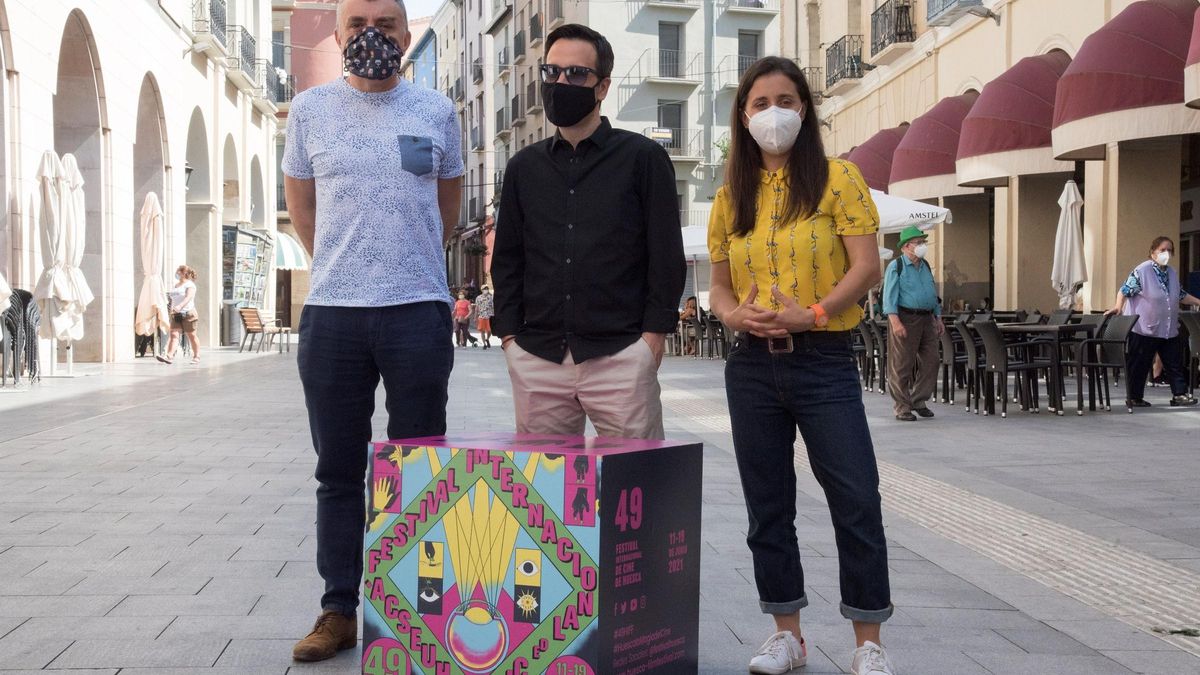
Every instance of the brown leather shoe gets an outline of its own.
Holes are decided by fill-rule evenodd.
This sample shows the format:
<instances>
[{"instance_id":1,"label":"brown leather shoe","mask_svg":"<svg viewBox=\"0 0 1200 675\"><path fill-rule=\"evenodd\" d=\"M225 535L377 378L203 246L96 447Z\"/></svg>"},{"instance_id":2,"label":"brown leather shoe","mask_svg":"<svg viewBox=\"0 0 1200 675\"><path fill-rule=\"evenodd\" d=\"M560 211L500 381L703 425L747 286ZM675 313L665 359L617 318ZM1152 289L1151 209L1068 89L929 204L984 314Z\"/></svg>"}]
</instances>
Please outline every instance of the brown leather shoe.
<instances>
[{"instance_id":1,"label":"brown leather shoe","mask_svg":"<svg viewBox=\"0 0 1200 675\"><path fill-rule=\"evenodd\" d=\"M357 620L335 611L326 610L319 616L310 634L295 644L293 651L293 657L295 661L310 662L325 660L334 657L338 651L354 648L358 645Z\"/></svg>"}]
</instances>

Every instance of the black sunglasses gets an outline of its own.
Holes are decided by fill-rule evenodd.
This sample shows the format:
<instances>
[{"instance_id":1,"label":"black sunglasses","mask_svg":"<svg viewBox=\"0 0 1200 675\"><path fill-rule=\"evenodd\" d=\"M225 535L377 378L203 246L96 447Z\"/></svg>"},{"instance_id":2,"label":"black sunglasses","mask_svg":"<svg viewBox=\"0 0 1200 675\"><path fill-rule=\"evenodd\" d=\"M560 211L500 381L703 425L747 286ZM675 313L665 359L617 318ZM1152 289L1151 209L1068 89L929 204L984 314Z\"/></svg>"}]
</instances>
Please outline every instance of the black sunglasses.
<instances>
[{"instance_id":1,"label":"black sunglasses","mask_svg":"<svg viewBox=\"0 0 1200 675\"><path fill-rule=\"evenodd\" d=\"M551 64L542 64L540 68L544 82L549 83L557 82L562 74L565 73L567 77L567 82L572 85L579 86L584 85L587 81L589 74L596 74L599 79L599 73L594 69L583 66L571 66L563 67Z\"/></svg>"}]
</instances>

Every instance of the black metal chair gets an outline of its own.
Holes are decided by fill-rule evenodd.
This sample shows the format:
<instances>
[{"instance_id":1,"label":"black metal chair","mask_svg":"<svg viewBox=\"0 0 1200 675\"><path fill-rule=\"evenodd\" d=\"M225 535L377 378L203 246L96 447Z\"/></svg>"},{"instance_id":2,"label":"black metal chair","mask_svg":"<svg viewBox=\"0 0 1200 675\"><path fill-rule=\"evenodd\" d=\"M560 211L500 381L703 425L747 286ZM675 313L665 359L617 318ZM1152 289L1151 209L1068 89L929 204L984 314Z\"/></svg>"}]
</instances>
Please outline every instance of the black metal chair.
<instances>
[{"instance_id":1,"label":"black metal chair","mask_svg":"<svg viewBox=\"0 0 1200 675\"><path fill-rule=\"evenodd\" d=\"M1187 342L1189 353L1186 363L1189 387L1189 394L1193 395L1198 384L1200 367L1200 313L1192 312L1186 312L1181 315L1181 322L1187 333Z\"/></svg>"},{"instance_id":2,"label":"black metal chair","mask_svg":"<svg viewBox=\"0 0 1200 675\"><path fill-rule=\"evenodd\" d=\"M1058 309L1053 312L1046 323L1049 325L1065 325L1069 323L1071 318L1075 311L1071 309Z\"/></svg>"},{"instance_id":3,"label":"black metal chair","mask_svg":"<svg viewBox=\"0 0 1200 675\"><path fill-rule=\"evenodd\" d=\"M859 361L859 365L864 391L871 391L874 387L876 376L876 369L877 349L873 332L867 327L866 323L870 319L866 319L856 327L855 333L857 337L854 349L855 354Z\"/></svg>"},{"instance_id":4,"label":"black metal chair","mask_svg":"<svg viewBox=\"0 0 1200 675\"><path fill-rule=\"evenodd\" d=\"M971 412L973 399L975 415L980 413L981 384L983 377L984 357L984 349L972 331L971 324L962 320L957 320L954 327L961 337L966 359L965 369L966 393L966 401L965 412Z\"/></svg>"},{"instance_id":5,"label":"black metal chair","mask_svg":"<svg viewBox=\"0 0 1200 675\"><path fill-rule=\"evenodd\" d=\"M10 306L0 316L3 335L1 350L4 354L0 360L0 386L7 386L7 377L11 374L14 380L14 384L20 385L20 376L23 371L22 362L26 351L24 325L24 302L22 296L15 291L10 296Z\"/></svg>"},{"instance_id":6,"label":"black metal chair","mask_svg":"<svg viewBox=\"0 0 1200 675\"><path fill-rule=\"evenodd\" d=\"M942 373L941 382L941 402L953 405L955 401L955 392L957 388L957 376L960 370L966 367L968 361L965 350L957 348L960 343L955 341L950 327L946 327L939 336L940 352L940 361ZM938 393L935 382L935 400Z\"/></svg>"},{"instance_id":7,"label":"black metal chair","mask_svg":"<svg viewBox=\"0 0 1200 675\"><path fill-rule=\"evenodd\" d=\"M986 369L986 395L988 408L994 415L996 394L1000 393L1001 405L1001 417L1006 418L1008 401L1007 390L1008 374L1013 373L1016 378L1015 384L1019 392L1021 409L1040 412L1038 389L1038 373L1044 370L1048 374L1052 364L1050 358L1038 358L1033 351L1040 344L1035 341L1006 342L1003 334L994 321L974 322L973 327L984 343Z\"/></svg>"},{"instance_id":8,"label":"black metal chair","mask_svg":"<svg viewBox=\"0 0 1200 675\"><path fill-rule=\"evenodd\" d=\"M886 320L882 325L874 321L865 322L872 335L876 351L876 371L878 375L878 393L882 395L887 394L888 354L888 337L886 325Z\"/></svg>"},{"instance_id":9,"label":"black metal chair","mask_svg":"<svg viewBox=\"0 0 1200 675\"><path fill-rule=\"evenodd\" d=\"M30 292L22 289L14 289L14 293L20 295L24 303L24 310L22 315L23 331L25 335L25 348L23 354L25 362L27 377L30 382L40 381L39 343L38 338L41 317L40 308Z\"/></svg>"},{"instance_id":10,"label":"black metal chair","mask_svg":"<svg viewBox=\"0 0 1200 675\"><path fill-rule=\"evenodd\" d=\"M1096 396L1102 398L1105 410L1111 410L1111 400L1108 373L1111 369L1114 373L1125 371L1127 367L1126 348L1129 334L1138 321L1138 316L1117 315L1110 317L1104 325L1101 337L1086 339L1078 342L1075 362L1077 393L1077 415L1083 415L1083 379L1086 369L1089 380L1089 409L1095 411ZM1132 414L1133 410L1127 403L1127 411Z\"/></svg>"}]
</instances>

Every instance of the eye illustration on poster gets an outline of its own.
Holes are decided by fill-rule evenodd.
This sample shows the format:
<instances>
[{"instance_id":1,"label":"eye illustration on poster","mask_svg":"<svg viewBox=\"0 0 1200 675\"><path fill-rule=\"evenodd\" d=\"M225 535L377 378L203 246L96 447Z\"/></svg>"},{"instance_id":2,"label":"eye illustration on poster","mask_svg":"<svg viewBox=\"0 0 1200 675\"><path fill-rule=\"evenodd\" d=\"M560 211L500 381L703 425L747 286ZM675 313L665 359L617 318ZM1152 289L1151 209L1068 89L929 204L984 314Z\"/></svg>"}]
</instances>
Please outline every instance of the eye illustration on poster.
<instances>
[{"instance_id":1,"label":"eye illustration on poster","mask_svg":"<svg viewBox=\"0 0 1200 675\"><path fill-rule=\"evenodd\" d=\"M600 627L613 606L601 603L602 479L601 454L585 451L562 452L562 439L521 438L520 450L496 449L496 434L478 440L419 439L418 443L374 444L371 457L371 514L365 545L363 672L373 675L463 673L563 673L597 675L601 663L612 664L613 623L604 634ZM693 662L694 641L690 637L675 666ZM676 529L698 528L699 500L695 500L695 525L680 521ZM671 453L690 453L700 446L670 447ZM612 555L618 545L611 538L604 555ZM670 517L692 518L677 507ZM490 439L493 449L477 449ZM698 556L693 580L698 584ZM699 470L694 479L699 496ZM690 626L677 636L691 635ZM670 615L679 615L677 602Z\"/></svg>"}]
</instances>

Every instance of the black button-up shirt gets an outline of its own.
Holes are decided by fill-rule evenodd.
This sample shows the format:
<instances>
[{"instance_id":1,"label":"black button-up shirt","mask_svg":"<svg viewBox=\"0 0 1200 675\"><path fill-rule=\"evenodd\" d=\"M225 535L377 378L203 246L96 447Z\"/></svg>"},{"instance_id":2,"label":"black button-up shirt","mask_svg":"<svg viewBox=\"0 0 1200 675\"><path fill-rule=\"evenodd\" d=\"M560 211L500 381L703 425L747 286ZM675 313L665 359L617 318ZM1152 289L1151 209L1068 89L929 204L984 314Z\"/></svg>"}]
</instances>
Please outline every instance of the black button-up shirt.
<instances>
[{"instance_id":1,"label":"black button-up shirt","mask_svg":"<svg viewBox=\"0 0 1200 675\"><path fill-rule=\"evenodd\" d=\"M513 335L523 350L560 364L569 348L575 362L614 354L634 343L643 332L672 333L676 328L686 273L673 167L666 150L644 136L612 127L605 117L598 129L574 149L557 134L526 148L513 157L506 167L497 220L492 266L496 312L491 325L498 337Z\"/></svg>"}]
</instances>

